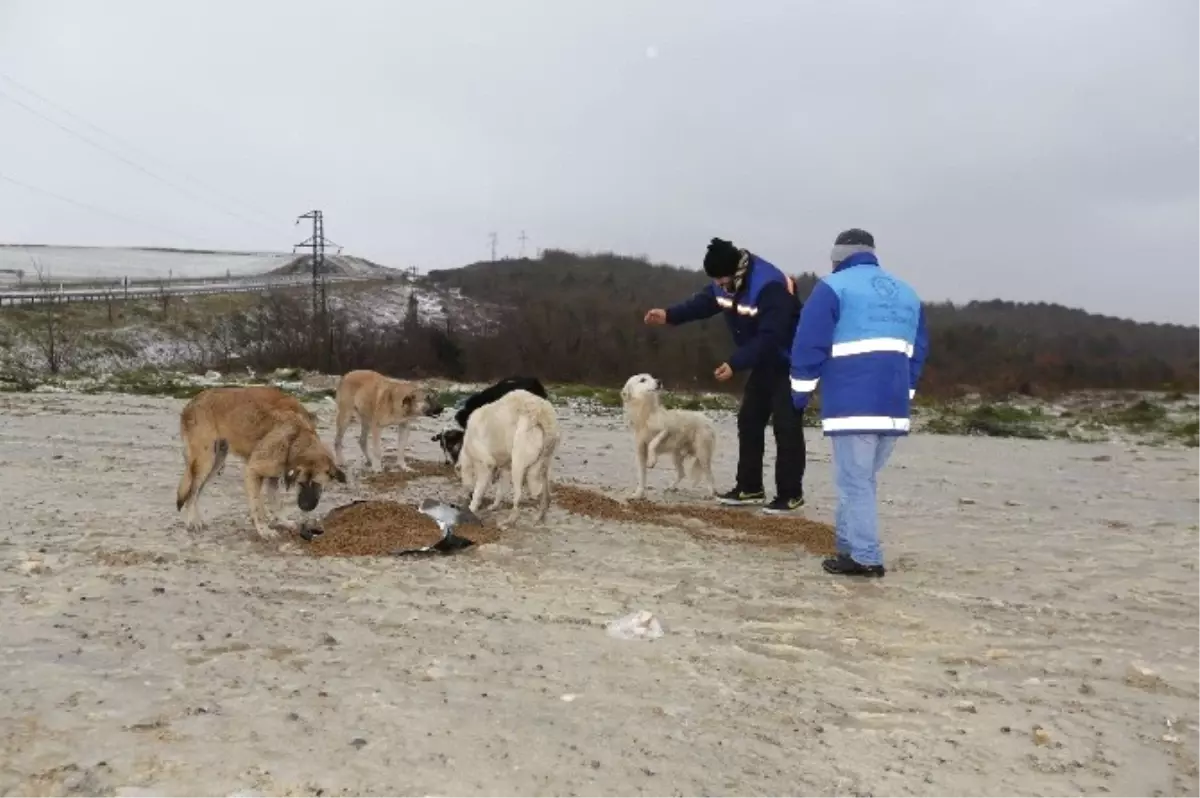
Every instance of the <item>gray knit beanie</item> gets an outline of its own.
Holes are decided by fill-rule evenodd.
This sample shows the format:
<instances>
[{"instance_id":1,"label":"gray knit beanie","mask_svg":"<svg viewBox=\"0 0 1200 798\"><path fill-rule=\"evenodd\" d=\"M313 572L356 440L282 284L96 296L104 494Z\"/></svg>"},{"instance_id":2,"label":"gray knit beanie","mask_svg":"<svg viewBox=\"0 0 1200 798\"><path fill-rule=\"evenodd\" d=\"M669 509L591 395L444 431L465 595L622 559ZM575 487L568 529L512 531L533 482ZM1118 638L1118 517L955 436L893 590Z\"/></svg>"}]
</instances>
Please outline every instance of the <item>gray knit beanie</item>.
<instances>
[{"instance_id":1,"label":"gray knit beanie","mask_svg":"<svg viewBox=\"0 0 1200 798\"><path fill-rule=\"evenodd\" d=\"M840 233L835 240L831 253L831 261L836 266L852 255L863 252L874 252L875 244L873 236L867 231L857 228L851 228Z\"/></svg>"}]
</instances>

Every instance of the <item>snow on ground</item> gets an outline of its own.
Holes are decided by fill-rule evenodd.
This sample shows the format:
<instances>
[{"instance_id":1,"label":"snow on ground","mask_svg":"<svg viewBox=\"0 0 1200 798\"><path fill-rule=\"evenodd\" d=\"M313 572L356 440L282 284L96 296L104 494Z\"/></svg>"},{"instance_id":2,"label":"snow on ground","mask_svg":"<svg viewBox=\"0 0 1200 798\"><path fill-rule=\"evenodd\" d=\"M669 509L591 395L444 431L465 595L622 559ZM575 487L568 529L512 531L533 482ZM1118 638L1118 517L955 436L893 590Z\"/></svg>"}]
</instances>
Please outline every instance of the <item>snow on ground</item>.
<instances>
[{"instance_id":1,"label":"snow on ground","mask_svg":"<svg viewBox=\"0 0 1200 798\"><path fill-rule=\"evenodd\" d=\"M103 279L198 278L261 274L279 268L298 257L290 253L252 252L210 252L137 248L0 245L0 270L23 270L25 282L37 280L35 261L51 279L59 280ZM0 281L16 281L16 276L0 271Z\"/></svg>"},{"instance_id":2,"label":"snow on ground","mask_svg":"<svg viewBox=\"0 0 1200 798\"><path fill-rule=\"evenodd\" d=\"M345 255L327 255L325 257L326 267L337 274L353 277L390 277L394 279L403 275L403 271L378 264L360 257ZM311 258L300 253L285 265L275 269L273 274L293 274L306 276L311 273Z\"/></svg>"},{"instance_id":3,"label":"snow on ground","mask_svg":"<svg viewBox=\"0 0 1200 798\"><path fill-rule=\"evenodd\" d=\"M490 316L495 310L462 295L460 289L444 290L402 282L392 282L379 285L372 285L370 291L352 290L331 296L331 304L336 308L345 309L358 319L382 327L400 325L405 319L408 312L410 294L415 295L417 317L423 324L443 325L449 316L456 329L471 329Z\"/></svg>"}]
</instances>

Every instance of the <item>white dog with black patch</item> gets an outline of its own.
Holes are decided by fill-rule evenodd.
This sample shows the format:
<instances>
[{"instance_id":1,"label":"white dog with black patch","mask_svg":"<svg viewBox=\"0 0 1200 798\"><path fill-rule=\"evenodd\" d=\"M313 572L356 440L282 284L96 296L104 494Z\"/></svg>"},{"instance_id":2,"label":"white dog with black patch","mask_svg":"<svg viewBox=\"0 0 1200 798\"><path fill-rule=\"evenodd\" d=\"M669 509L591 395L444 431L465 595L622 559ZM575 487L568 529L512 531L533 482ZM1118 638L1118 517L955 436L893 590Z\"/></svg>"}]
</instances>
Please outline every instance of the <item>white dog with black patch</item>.
<instances>
[{"instance_id":1,"label":"white dog with black patch","mask_svg":"<svg viewBox=\"0 0 1200 798\"><path fill-rule=\"evenodd\" d=\"M630 499L644 499L646 489L647 469L656 467L658 454L669 454L673 457L677 478L666 490L673 491L677 489L688 472L685 468L685 461L691 457L690 473L696 486L706 483L708 497L716 496L715 480L712 471L712 462L715 451L716 437L715 427L706 415L698 411L663 409L659 394L662 385L651 374L643 373L629 377L621 393L626 419L634 434L637 469L637 486Z\"/></svg>"}]
</instances>

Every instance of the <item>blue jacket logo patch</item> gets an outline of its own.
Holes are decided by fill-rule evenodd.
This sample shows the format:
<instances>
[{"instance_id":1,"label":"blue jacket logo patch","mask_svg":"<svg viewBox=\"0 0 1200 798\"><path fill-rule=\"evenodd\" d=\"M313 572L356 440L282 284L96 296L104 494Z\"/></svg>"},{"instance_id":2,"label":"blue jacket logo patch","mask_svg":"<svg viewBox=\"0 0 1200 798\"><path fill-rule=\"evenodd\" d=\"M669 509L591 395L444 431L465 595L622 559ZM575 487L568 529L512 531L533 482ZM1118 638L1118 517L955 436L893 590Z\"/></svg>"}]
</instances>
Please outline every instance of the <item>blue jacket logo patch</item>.
<instances>
[{"instance_id":1,"label":"blue jacket logo patch","mask_svg":"<svg viewBox=\"0 0 1200 798\"><path fill-rule=\"evenodd\" d=\"M879 296L885 299L891 299L895 297L898 291L895 281L888 277L881 275L874 277L871 281L872 286Z\"/></svg>"}]
</instances>

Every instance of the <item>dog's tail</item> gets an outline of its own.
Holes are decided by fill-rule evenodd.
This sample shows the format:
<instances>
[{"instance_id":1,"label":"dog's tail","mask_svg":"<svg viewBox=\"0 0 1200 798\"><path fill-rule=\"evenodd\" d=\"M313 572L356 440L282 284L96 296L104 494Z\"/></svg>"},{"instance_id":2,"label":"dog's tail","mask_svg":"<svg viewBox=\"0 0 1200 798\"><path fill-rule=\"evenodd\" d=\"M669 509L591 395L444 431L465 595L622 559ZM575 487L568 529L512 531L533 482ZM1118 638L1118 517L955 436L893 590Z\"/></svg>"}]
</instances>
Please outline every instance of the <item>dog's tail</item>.
<instances>
[{"instance_id":1,"label":"dog's tail","mask_svg":"<svg viewBox=\"0 0 1200 798\"><path fill-rule=\"evenodd\" d=\"M190 461L185 463L185 469L177 490L177 499L176 503L177 511L181 510L188 499L190 498L195 480L195 476L193 464Z\"/></svg>"},{"instance_id":2,"label":"dog's tail","mask_svg":"<svg viewBox=\"0 0 1200 798\"><path fill-rule=\"evenodd\" d=\"M538 418L522 414L516 425L511 465L514 476L519 473L524 474L530 493L539 497L539 517L543 517L549 504L550 494L548 473L549 463L557 446L559 437L555 429L546 427Z\"/></svg>"},{"instance_id":3,"label":"dog's tail","mask_svg":"<svg viewBox=\"0 0 1200 798\"><path fill-rule=\"evenodd\" d=\"M191 456L191 431L195 424L195 417L197 410L193 402L189 402L180 414L180 435L183 446L184 471L177 488L177 511L180 511L191 496L195 482L197 464L195 458Z\"/></svg>"},{"instance_id":4,"label":"dog's tail","mask_svg":"<svg viewBox=\"0 0 1200 798\"><path fill-rule=\"evenodd\" d=\"M549 471L560 437L556 424L548 427L539 422L538 427L541 433L541 437L537 461L537 467L531 475L530 484L530 490L539 496L539 505L538 520L544 519L550 503L550 484Z\"/></svg>"},{"instance_id":5,"label":"dog's tail","mask_svg":"<svg viewBox=\"0 0 1200 798\"><path fill-rule=\"evenodd\" d=\"M184 470L177 488L176 507L179 512L188 501L196 496L213 473L222 470L229 448L228 440L222 438L213 438L214 426L199 423L201 414L207 415L205 408L196 406L195 399L182 410L180 418L180 432L183 445Z\"/></svg>"}]
</instances>

